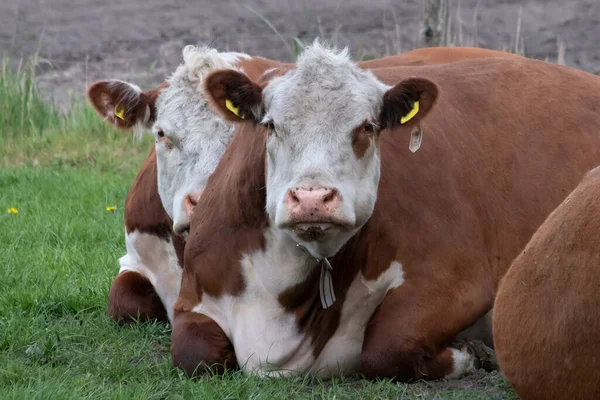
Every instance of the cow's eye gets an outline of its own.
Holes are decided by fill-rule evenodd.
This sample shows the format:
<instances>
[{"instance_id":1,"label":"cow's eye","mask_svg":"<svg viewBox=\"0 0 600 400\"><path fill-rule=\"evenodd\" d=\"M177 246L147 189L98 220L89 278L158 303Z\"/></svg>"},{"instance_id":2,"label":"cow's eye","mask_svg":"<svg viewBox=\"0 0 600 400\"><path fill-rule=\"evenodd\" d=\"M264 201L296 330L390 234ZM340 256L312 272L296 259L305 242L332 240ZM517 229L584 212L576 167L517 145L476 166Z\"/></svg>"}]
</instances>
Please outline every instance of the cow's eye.
<instances>
[{"instance_id":1,"label":"cow's eye","mask_svg":"<svg viewBox=\"0 0 600 400\"><path fill-rule=\"evenodd\" d=\"M157 135L159 138L163 138L165 135L163 130L159 130L157 131Z\"/></svg>"},{"instance_id":2,"label":"cow's eye","mask_svg":"<svg viewBox=\"0 0 600 400\"><path fill-rule=\"evenodd\" d=\"M269 131L273 131L275 130L275 126L273 121L269 121L266 125Z\"/></svg>"},{"instance_id":3,"label":"cow's eye","mask_svg":"<svg viewBox=\"0 0 600 400\"><path fill-rule=\"evenodd\" d=\"M369 123L365 123L363 127L364 131L370 133L374 132L375 130L375 128L373 124Z\"/></svg>"}]
</instances>

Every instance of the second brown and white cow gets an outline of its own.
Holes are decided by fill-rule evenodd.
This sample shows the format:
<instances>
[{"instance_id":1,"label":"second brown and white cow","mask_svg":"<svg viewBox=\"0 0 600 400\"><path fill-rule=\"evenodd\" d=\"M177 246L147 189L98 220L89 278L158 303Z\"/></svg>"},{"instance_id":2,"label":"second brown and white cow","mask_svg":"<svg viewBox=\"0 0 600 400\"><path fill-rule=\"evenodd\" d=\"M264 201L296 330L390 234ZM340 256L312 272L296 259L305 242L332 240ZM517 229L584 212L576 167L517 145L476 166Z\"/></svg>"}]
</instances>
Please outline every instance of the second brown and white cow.
<instances>
[{"instance_id":1,"label":"second brown and white cow","mask_svg":"<svg viewBox=\"0 0 600 400\"><path fill-rule=\"evenodd\" d=\"M526 59L480 60L445 65L382 69L371 72L361 70L344 54L313 45L299 57L297 68L269 82L264 88L236 71L218 71L205 79L213 101L227 119L245 123L237 132L201 197L185 252L185 265L180 296L175 306L171 349L174 364L191 374L208 365L237 366L246 371L265 375L311 372L327 378L340 373L363 372L368 378L429 379L457 377L473 369L475 359L468 349L450 346L457 334L491 309L499 279L542 221L600 157L599 77L579 71Z\"/></svg>"},{"instance_id":2,"label":"second brown and white cow","mask_svg":"<svg viewBox=\"0 0 600 400\"><path fill-rule=\"evenodd\" d=\"M169 79L154 89L143 92L134 84L116 80L95 82L88 90L88 97L98 114L108 122L122 129L140 132L150 128L157 141L139 172L125 202L125 239L127 254L119 259L121 269L111 285L109 297L109 314L115 321L124 322L153 319L171 320L173 305L179 293L184 240L195 203L233 135L234 126L208 107L208 99L203 90L203 79L212 71L222 68L235 68L258 79L265 71L286 65L281 63L240 53L222 52L203 46L186 46L183 50L183 62Z\"/></svg>"},{"instance_id":3,"label":"second brown and white cow","mask_svg":"<svg viewBox=\"0 0 600 400\"><path fill-rule=\"evenodd\" d=\"M600 167L587 174L580 184L548 218L534 235L523 251L516 259L501 282L495 304L494 315L494 334L499 364L506 378L523 400L545 400L600 399L600 348L599 344L600 322L600 194Z\"/></svg>"}]
</instances>

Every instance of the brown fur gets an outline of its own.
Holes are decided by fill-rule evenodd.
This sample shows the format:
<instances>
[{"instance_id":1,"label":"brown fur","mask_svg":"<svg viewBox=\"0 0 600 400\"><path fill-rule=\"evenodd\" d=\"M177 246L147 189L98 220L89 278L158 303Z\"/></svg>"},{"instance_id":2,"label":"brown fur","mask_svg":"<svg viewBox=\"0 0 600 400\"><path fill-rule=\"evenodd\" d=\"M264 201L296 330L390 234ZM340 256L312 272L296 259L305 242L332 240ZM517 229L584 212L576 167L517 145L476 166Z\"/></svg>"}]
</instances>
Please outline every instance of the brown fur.
<instances>
[{"instance_id":1,"label":"brown fur","mask_svg":"<svg viewBox=\"0 0 600 400\"><path fill-rule=\"evenodd\" d=\"M363 61L359 63L361 68L372 69L388 68L392 66L408 66L431 65L444 64L474 59L495 58L524 58L517 55L505 52L473 47L432 47L428 48L420 48L396 55L381 58L373 60Z\"/></svg>"},{"instance_id":2,"label":"brown fur","mask_svg":"<svg viewBox=\"0 0 600 400\"><path fill-rule=\"evenodd\" d=\"M589 173L580 184L546 220L535 234L524 250L515 260L501 283L496 300L493 321L498 361L503 373L522 399L527 400L540 399L600 399L600 349L598 345L600 330L600 297L598 293L600 286L600 168Z\"/></svg>"},{"instance_id":3,"label":"brown fur","mask_svg":"<svg viewBox=\"0 0 600 400\"><path fill-rule=\"evenodd\" d=\"M423 122L424 145L413 157L403 156L408 151L392 135L408 135L408 130L401 126L381 138L382 177L379 189L378 205L385 204L385 209L377 207L366 228L377 227L372 237L397 235L399 241L395 258L402 261L406 283L388 294L369 324L363 349L363 366L368 377L433 377L444 375L444 369L437 356L450 337L463 330L491 308L499 279L545 217L579 181L584 172L600 159L600 118L595 111L600 107L600 99L591 88L600 88L600 79L582 72L537 61L509 59L464 62L437 69L440 74L433 77L441 92L436 107ZM378 74L383 81L394 82L394 72L390 70ZM403 315L401 330L396 327L397 315Z\"/></svg>"},{"instance_id":4,"label":"brown fur","mask_svg":"<svg viewBox=\"0 0 600 400\"><path fill-rule=\"evenodd\" d=\"M185 312L177 316L178 329L173 332L171 339L172 362L174 366L182 369L190 376L198 376L210 369L215 373L223 373L225 369L236 369L237 363L233 347L220 327L211 319L199 313ZM193 343L189 342L190 337L197 340ZM198 360L202 360L199 364Z\"/></svg>"},{"instance_id":5,"label":"brown fur","mask_svg":"<svg viewBox=\"0 0 600 400\"><path fill-rule=\"evenodd\" d=\"M152 146L147 157L134 181L134 182L127 195L125 203L125 224L127 232L139 231L143 233L153 234L166 240L170 238L172 234L172 222L168 215L164 209L158 191L156 155L154 146Z\"/></svg>"},{"instance_id":6,"label":"brown fur","mask_svg":"<svg viewBox=\"0 0 600 400\"><path fill-rule=\"evenodd\" d=\"M353 151L357 159L361 159L364 155L372 143L376 136L376 132L370 132L365 129L366 122L359 127L355 128L352 134L352 145Z\"/></svg>"},{"instance_id":7,"label":"brown fur","mask_svg":"<svg viewBox=\"0 0 600 400\"><path fill-rule=\"evenodd\" d=\"M379 142L383 168L376 207L370 221L331 261L337 302L325 311L315 299L318 288L312 285L314 274L296 288L304 292L305 299L292 288L280 296L281 304L295 314L303 331L312 336L315 355L336 330L346 290L359 270L369 279L375 279L397 259L403 266L406 283L388 293L367 326L363 350L363 369L368 378L389 377L405 380L416 378L435 379L452 372L452 358L448 344L462 331L490 310L500 277L543 220L600 157L599 78L579 71L517 57L493 60L471 61L435 67L391 68L373 72L388 85L413 77L432 80L439 89L438 101L421 124L424 132L423 147L413 155L408 149L409 126L400 125L391 131L382 131ZM263 247L262 234L268 223L264 211L264 178L264 138L249 123L239 130L209 183L201 199L202 211L194 215L181 293L175 311L183 316L198 304L202 292L234 294L241 286L239 259L242 254ZM207 346L205 338L177 336L192 346ZM172 354L175 361L184 354ZM174 334L179 330L176 316Z\"/></svg>"},{"instance_id":8,"label":"brown fur","mask_svg":"<svg viewBox=\"0 0 600 400\"><path fill-rule=\"evenodd\" d=\"M126 231L130 233L136 231L157 236L164 240L169 241L174 245L180 266L183 266L183 256L184 242L183 238L172 231L172 222L163 207L158 192L155 148L152 147L126 198L124 215ZM137 310L140 310L140 321L153 320L167 320L164 307L154 288L146 278L139 274L131 271L119 273L112 283L109 294L109 314L112 319L118 322L135 322L130 316L137 318Z\"/></svg>"},{"instance_id":9,"label":"brown fur","mask_svg":"<svg viewBox=\"0 0 600 400\"><path fill-rule=\"evenodd\" d=\"M153 286L147 278L136 272L132 271L125 271L118 274L111 286L109 296L109 316L116 322L123 324L132 322L153 320L164 321L168 320L167 314L163 305Z\"/></svg>"}]
</instances>

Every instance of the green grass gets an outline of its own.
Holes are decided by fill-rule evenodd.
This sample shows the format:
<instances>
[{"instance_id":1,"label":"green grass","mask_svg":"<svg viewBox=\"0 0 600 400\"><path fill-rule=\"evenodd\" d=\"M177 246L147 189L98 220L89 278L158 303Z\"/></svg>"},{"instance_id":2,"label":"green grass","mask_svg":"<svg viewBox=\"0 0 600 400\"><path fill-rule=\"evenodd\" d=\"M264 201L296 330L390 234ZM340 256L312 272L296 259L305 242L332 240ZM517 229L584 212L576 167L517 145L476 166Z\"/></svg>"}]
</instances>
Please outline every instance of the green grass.
<instances>
[{"instance_id":1,"label":"green grass","mask_svg":"<svg viewBox=\"0 0 600 400\"><path fill-rule=\"evenodd\" d=\"M35 78L30 67L22 67L13 72L4 67L0 80L0 242L0 397L6 399L139 399L225 398L229 399L324 398L352 399L401 398L411 399L434 398L463 399L514 398L506 382L497 375L489 375L485 379L448 383L402 385L386 381L372 383L357 379L340 379L324 382L306 377L290 379L260 379L237 373L194 380L187 379L182 372L171 367L169 350L170 332L167 325L151 324L123 327L116 326L107 316L107 299L110 283L118 270L118 258L124 254L123 225L123 203L129 187L151 144L151 138L139 142L102 122L87 105L75 104L67 115L61 115L50 105L42 101L35 89ZM117 206L116 212L107 211L106 206ZM7 210L14 207L19 214L9 214Z\"/></svg>"}]
</instances>

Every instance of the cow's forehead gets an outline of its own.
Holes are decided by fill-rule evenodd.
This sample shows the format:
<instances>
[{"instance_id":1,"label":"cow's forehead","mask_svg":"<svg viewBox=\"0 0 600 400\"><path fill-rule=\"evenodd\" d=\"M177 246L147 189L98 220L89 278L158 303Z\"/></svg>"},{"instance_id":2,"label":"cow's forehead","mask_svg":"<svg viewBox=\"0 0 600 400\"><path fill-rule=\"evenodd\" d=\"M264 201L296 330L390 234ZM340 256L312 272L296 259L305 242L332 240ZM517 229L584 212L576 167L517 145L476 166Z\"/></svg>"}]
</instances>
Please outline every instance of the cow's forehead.
<instances>
[{"instance_id":1,"label":"cow's forehead","mask_svg":"<svg viewBox=\"0 0 600 400\"><path fill-rule=\"evenodd\" d=\"M275 79L266 87L264 92L266 109L270 118L290 122L319 117L349 121L366 117L362 114L376 113L387 86L380 82L370 71L362 70L350 59L346 50L336 51L324 48L317 43L306 49L298 59L297 68L282 76Z\"/></svg>"},{"instance_id":2,"label":"cow's forehead","mask_svg":"<svg viewBox=\"0 0 600 400\"><path fill-rule=\"evenodd\" d=\"M169 78L167 87L163 89L158 97L156 105L157 111L157 123L164 129L176 130L181 134L204 122L219 119L218 115L209 109L209 101L202 84L204 79L214 70L228 68L235 69L240 59L249 59L249 56L241 53L222 52L206 47L186 46L183 51L183 57L184 61Z\"/></svg>"}]
</instances>

